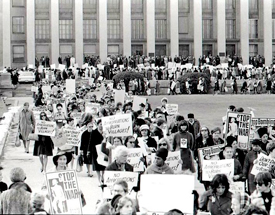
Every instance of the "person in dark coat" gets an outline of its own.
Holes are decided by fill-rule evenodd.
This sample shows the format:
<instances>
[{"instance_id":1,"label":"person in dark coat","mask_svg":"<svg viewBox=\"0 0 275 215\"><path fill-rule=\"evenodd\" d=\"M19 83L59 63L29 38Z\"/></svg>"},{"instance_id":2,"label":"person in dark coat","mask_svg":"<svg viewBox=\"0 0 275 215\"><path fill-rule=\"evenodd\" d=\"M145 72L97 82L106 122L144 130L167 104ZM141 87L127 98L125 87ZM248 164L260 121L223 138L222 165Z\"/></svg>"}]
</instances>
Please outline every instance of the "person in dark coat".
<instances>
[{"instance_id":1,"label":"person in dark coat","mask_svg":"<svg viewBox=\"0 0 275 215\"><path fill-rule=\"evenodd\" d=\"M105 166L99 165L97 161L98 153L97 155L96 145L100 145L104 139L103 134L102 136L103 130L103 128L101 119L97 121L97 129L93 130L92 131L90 134L88 143L87 152L87 156L88 160L92 162L92 164L93 170L97 172L97 175L99 183L102 184L103 182L103 171L105 170ZM102 172L102 176L101 174Z\"/></svg>"},{"instance_id":2,"label":"person in dark coat","mask_svg":"<svg viewBox=\"0 0 275 215\"><path fill-rule=\"evenodd\" d=\"M257 159L259 154L261 153L266 154L266 152L261 149L261 141L257 139L256 139L252 141L252 150L247 153L244 161L243 172L243 180L247 179L248 181L248 193L251 194L253 193L256 188L256 186L254 183L255 176L251 174L252 169L254 165L254 160L256 160Z\"/></svg>"},{"instance_id":3,"label":"person in dark coat","mask_svg":"<svg viewBox=\"0 0 275 215\"><path fill-rule=\"evenodd\" d=\"M117 146L115 150L114 157L115 160L110 165L106 167L106 171L126 171L133 172L133 166L132 166L129 164L127 162L128 151L126 146Z\"/></svg>"},{"instance_id":4,"label":"person in dark coat","mask_svg":"<svg viewBox=\"0 0 275 215\"><path fill-rule=\"evenodd\" d=\"M46 169L48 160L48 156L52 156L53 154L54 145L52 141L51 137L42 135L38 135L38 141L35 141L34 145L33 156L39 156L41 164L41 172L45 171L46 173ZM45 112L41 112L40 115L40 120L50 121L49 120Z\"/></svg>"},{"instance_id":5,"label":"person in dark coat","mask_svg":"<svg viewBox=\"0 0 275 215\"><path fill-rule=\"evenodd\" d=\"M17 71L13 71L11 75L12 84L14 87L15 89L17 87L18 81L18 75Z\"/></svg>"}]
</instances>

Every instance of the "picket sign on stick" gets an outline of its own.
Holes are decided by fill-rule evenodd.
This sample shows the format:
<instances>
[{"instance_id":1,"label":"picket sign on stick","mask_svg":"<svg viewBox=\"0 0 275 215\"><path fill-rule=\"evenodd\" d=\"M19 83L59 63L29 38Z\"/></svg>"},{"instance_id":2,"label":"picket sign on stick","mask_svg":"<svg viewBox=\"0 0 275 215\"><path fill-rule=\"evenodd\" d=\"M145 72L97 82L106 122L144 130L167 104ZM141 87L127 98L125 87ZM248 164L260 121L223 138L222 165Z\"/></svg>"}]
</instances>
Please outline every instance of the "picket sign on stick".
<instances>
[{"instance_id":1,"label":"picket sign on stick","mask_svg":"<svg viewBox=\"0 0 275 215\"><path fill-rule=\"evenodd\" d=\"M169 115L174 115L178 113L178 104L166 104L166 110Z\"/></svg>"},{"instance_id":2,"label":"picket sign on stick","mask_svg":"<svg viewBox=\"0 0 275 215\"><path fill-rule=\"evenodd\" d=\"M78 147L80 143L80 139L79 137L80 131L78 129L74 128L64 128L63 130L65 135L67 139L67 140L66 144L69 145L76 146Z\"/></svg>"},{"instance_id":3,"label":"picket sign on stick","mask_svg":"<svg viewBox=\"0 0 275 215\"><path fill-rule=\"evenodd\" d=\"M264 153L260 153L258 156L258 157L254 162L253 169L252 167L251 174L252 174L256 176L259 172L268 171L269 171L269 169L271 165L275 165L275 159L272 159L272 158L268 156L263 154Z\"/></svg>"},{"instance_id":4,"label":"picket sign on stick","mask_svg":"<svg viewBox=\"0 0 275 215\"><path fill-rule=\"evenodd\" d=\"M47 121L41 120L37 120L35 126L35 134L41 135L54 137L55 135L56 127L56 123L54 122Z\"/></svg>"},{"instance_id":5,"label":"picket sign on stick","mask_svg":"<svg viewBox=\"0 0 275 215\"><path fill-rule=\"evenodd\" d=\"M144 166L143 161L142 163L140 159L143 157L143 156L141 148L130 148L126 151L128 151L127 161L132 167L133 165L134 171L135 172L139 172L144 170Z\"/></svg>"},{"instance_id":6,"label":"picket sign on stick","mask_svg":"<svg viewBox=\"0 0 275 215\"><path fill-rule=\"evenodd\" d=\"M45 175L50 202L51 214L59 214L57 213L66 214L82 214L82 204L80 192L77 177L75 170L67 170L69 171L47 172ZM57 207L61 205L63 207Z\"/></svg>"},{"instance_id":7,"label":"picket sign on stick","mask_svg":"<svg viewBox=\"0 0 275 215\"><path fill-rule=\"evenodd\" d=\"M226 174L229 179L233 178L234 172L234 159L227 159L225 160L204 160L202 166L202 180L205 181L211 181L217 173L218 174Z\"/></svg>"},{"instance_id":8,"label":"picket sign on stick","mask_svg":"<svg viewBox=\"0 0 275 215\"><path fill-rule=\"evenodd\" d=\"M198 151L199 159L201 163L202 164L204 160L207 160L206 157L209 159L214 156L219 154L223 149L223 147L226 145L224 144L220 144L216 145L202 148L199 148Z\"/></svg>"},{"instance_id":9,"label":"picket sign on stick","mask_svg":"<svg viewBox=\"0 0 275 215\"><path fill-rule=\"evenodd\" d=\"M101 150L101 144L100 144L96 145L97 156L98 154L97 160L98 164L99 164L106 167L108 166L108 162L106 161L105 160L106 153L105 155Z\"/></svg>"},{"instance_id":10,"label":"picket sign on stick","mask_svg":"<svg viewBox=\"0 0 275 215\"><path fill-rule=\"evenodd\" d=\"M248 149L249 139L250 135L251 121L251 114L241 113L229 112L227 113L226 128L226 134L229 136L233 136L237 137L238 144L238 148L246 150Z\"/></svg>"},{"instance_id":11,"label":"picket sign on stick","mask_svg":"<svg viewBox=\"0 0 275 215\"><path fill-rule=\"evenodd\" d=\"M132 122L132 118L131 114L119 114L121 115L116 115L104 117L102 118L103 132L105 132L107 136L120 136L118 137L127 136L131 136L133 135Z\"/></svg>"},{"instance_id":12,"label":"picket sign on stick","mask_svg":"<svg viewBox=\"0 0 275 215\"><path fill-rule=\"evenodd\" d=\"M104 185L108 186L105 188L104 189L103 197L105 198L109 198L113 195L111 195L111 191L115 182L119 180L123 180L127 182L128 186L128 191L131 192L132 188L137 186L138 182L138 173L133 172L121 171L105 171L104 174Z\"/></svg>"},{"instance_id":13,"label":"picket sign on stick","mask_svg":"<svg viewBox=\"0 0 275 215\"><path fill-rule=\"evenodd\" d=\"M119 102L123 103L121 104L123 105L124 104L125 96L125 90L115 90L115 104L117 104Z\"/></svg>"},{"instance_id":14,"label":"picket sign on stick","mask_svg":"<svg viewBox=\"0 0 275 215\"><path fill-rule=\"evenodd\" d=\"M76 92L76 84L75 79L66 79L66 93L71 94L75 94Z\"/></svg>"}]
</instances>

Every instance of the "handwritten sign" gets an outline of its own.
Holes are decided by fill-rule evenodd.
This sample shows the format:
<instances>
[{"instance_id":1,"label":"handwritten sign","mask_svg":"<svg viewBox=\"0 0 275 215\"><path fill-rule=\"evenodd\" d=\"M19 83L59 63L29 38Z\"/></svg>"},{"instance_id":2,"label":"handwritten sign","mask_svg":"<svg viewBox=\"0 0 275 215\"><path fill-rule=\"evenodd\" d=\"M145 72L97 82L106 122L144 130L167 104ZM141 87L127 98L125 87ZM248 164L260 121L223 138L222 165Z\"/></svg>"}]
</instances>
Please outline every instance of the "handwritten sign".
<instances>
[{"instance_id":1,"label":"handwritten sign","mask_svg":"<svg viewBox=\"0 0 275 215\"><path fill-rule=\"evenodd\" d=\"M251 174L256 175L260 172L267 171L268 171L270 166L275 164L275 160L261 153L257 156L259 157L254 161L253 169L252 167Z\"/></svg>"},{"instance_id":2,"label":"handwritten sign","mask_svg":"<svg viewBox=\"0 0 275 215\"><path fill-rule=\"evenodd\" d=\"M242 113L228 112L227 115L226 128L226 132L227 136L232 136L237 137L238 144L238 148L246 150L248 149L248 145L249 141L251 124L251 114Z\"/></svg>"},{"instance_id":3,"label":"handwritten sign","mask_svg":"<svg viewBox=\"0 0 275 215\"><path fill-rule=\"evenodd\" d=\"M141 180L139 199L139 204L140 208L146 211L155 212L159 213L162 212L166 212L174 208L177 208L185 214L193 214L194 198L192 191L194 190L195 184L194 176L190 175L178 175L170 174L172 175L156 174L147 174L145 175L141 175ZM181 196L181 198L173 198L173 201L167 201L167 198L177 196Z\"/></svg>"},{"instance_id":4,"label":"handwritten sign","mask_svg":"<svg viewBox=\"0 0 275 215\"><path fill-rule=\"evenodd\" d=\"M232 193L236 194L234 193L244 193L245 191L245 186L244 182L232 182L234 181L230 182L230 189L229 189Z\"/></svg>"},{"instance_id":5,"label":"handwritten sign","mask_svg":"<svg viewBox=\"0 0 275 215\"><path fill-rule=\"evenodd\" d=\"M100 104L97 103L85 102L85 113L90 113L94 116L97 115L98 112L100 107Z\"/></svg>"},{"instance_id":6,"label":"handwritten sign","mask_svg":"<svg viewBox=\"0 0 275 215\"><path fill-rule=\"evenodd\" d=\"M51 214L82 214L82 205L79 186L78 187L78 182L76 173L73 169L68 171L49 172L45 174L50 202Z\"/></svg>"},{"instance_id":7,"label":"handwritten sign","mask_svg":"<svg viewBox=\"0 0 275 215\"><path fill-rule=\"evenodd\" d=\"M227 178L232 178L234 174L234 159L227 159L225 160L204 160L202 166L202 177L203 181L211 181L216 174L225 174L229 177Z\"/></svg>"},{"instance_id":8,"label":"handwritten sign","mask_svg":"<svg viewBox=\"0 0 275 215\"><path fill-rule=\"evenodd\" d=\"M169 150L165 163L173 170L175 174L180 173L182 170L182 165L180 163L181 160L180 151L170 152ZM152 153L151 156L152 163L154 161L155 157L155 153Z\"/></svg>"},{"instance_id":9,"label":"handwritten sign","mask_svg":"<svg viewBox=\"0 0 275 215\"><path fill-rule=\"evenodd\" d=\"M116 181L123 180L127 182L129 192L131 192L132 188L137 186L138 182L138 173L133 172L111 171L105 171L104 174L104 184L108 187L104 188L104 197L110 197L112 196L111 193L113 186Z\"/></svg>"},{"instance_id":10,"label":"handwritten sign","mask_svg":"<svg viewBox=\"0 0 275 215\"><path fill-rule=\"evenodd\" d=\"M65 71L65 65L61 64L59 64L59 70L63 71L64 69Z\"/></svg>"},{"instance_id":11,"label":"handwritten sign","mask_svg":"<svg viewBox=\"0 0 275 215\"><path fill-rule=\"evenodd\" d=\"M140 159L140 158L144 157L143 156L141 148L129 148L128 150L128 154L127 161L130 165L134 167L134 172L136 172L143 171L144 169L143 161L142 163Z\"/></svg>"},{"instance_id":12,"label":"handwritten sign","mask_svg":"<svg viewBox=\"0 0 275 215\"><path fill-rule=\"evenodd\" d=\"M169 115L174 115L178 113L178 104L166 104L166 110Z\"/></svg>"},{"instance_id":13,"label":"handwritten sign","mask_svg":"<svg viewBox=\"0 0 275 215\"><path fill-rule=\"evenodd\" d=\"M223 149L222 148L226 145L224 144L221 144L212 146L208 147L200 148L198 150L199 159L202 165L203 161L204 160L208 160L212 158L210 157L212 157L219 154ZM208 159L205 158L207 157Z\"/></svg>"},{"instance_id":14,"label":"handwritten sign","mask_svg":"<svg viewBox=\"0 0 275 215\"><path fill-rule=\"evenodd\" d=\"M35 130L35 134L47 136L51 136L51 137L55 136L56 123L54 122L39 120L36 121Z\"/></svg>"},{"instance_id":15,"label":"handwritten sign","mask_svg":"<svg viewBox=\"0 0 275 215\"><path fill-rule=\"evenodd\" d=\"M74 128L64 128L64 133L67 139L67 140L66 144L69 145L75 146L79 146L80 142L80 137L79 139L80 131L78 129Z\"/></svg>"},{"instance_id":16,"label":"handwritten sign","mask_svg":"<svg viewBox=\"0 0 275 215\"><path fill-rule=\"evenodd\" d=\"M119 114L121 115L116 115L105 117L102 118L103 131L107 133L105 134L108 136L129 136L133 135L132 122L132 118L131 114Z\"/></svg>"}]
</instances>

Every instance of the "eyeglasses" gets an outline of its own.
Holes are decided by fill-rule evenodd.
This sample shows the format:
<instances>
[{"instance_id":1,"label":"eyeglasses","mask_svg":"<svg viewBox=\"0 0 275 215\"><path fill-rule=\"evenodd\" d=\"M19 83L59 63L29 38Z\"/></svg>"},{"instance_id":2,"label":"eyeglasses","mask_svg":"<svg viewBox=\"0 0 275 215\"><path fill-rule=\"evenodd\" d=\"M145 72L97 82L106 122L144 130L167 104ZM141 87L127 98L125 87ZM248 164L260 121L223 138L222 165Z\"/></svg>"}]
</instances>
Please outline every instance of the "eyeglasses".
<instances>
[{"instance_id":1,"label":"eyeglasses","mask_svg":"<svg viewBox=\"0 0 275 215\"><path fill-rule=\"evenodd\" d=\"M46 117L46 115L41 115L41 117Z\"/></svg>"},{"instance_id":2,"label":"eyeglasses","mask_svg":"<svg viewBox=\"0 0 275 215\"><path fill-rule=\"evenodd\" d=\"M136 142L134 141L130 141L128 142L134 144Z\"/></svg>"},{"instance_id":3,"label":"eyeglasses","mask_svg":"<svg viewBox=\"0 0 275 215\"><path fill-rule=\"evenodd\" d=\"M259 182L254 182L255 185L257 185L261 186L265 183Z\"/></svg>"},{"instance_id":4,"label":"eyeglasses","mask_svg":"<svg viewBox=\"0 0 275 215\"><path fill-rule=\"evenodd\" d=\"M167 144L165 143L160 143L159 146L167 146Z\"/></svg>"}]
</instances>

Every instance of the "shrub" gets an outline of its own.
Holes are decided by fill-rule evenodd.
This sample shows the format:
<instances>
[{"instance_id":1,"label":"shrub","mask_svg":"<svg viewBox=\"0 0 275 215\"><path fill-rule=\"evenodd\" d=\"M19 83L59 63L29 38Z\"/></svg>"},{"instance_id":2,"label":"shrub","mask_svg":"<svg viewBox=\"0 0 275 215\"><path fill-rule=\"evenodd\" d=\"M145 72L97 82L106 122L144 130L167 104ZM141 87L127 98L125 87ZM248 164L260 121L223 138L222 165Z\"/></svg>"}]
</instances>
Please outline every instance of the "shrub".
<instances>
[{"instance_id":1,"label":"shrub","mask_svg":"<svg viewBox=\"0 0 275 215\"><path fill-rule=\"evenodd\" d=\"M180 77L178 80L180 83L181 92L183 93L187 93L186 90L186 86L185 84L187 79L189 78L191 80L189 81L191 93L194 94L198 93L197 88L197 86L199 82L199 78L202 77L205 79L205 93L208 93L208 91L210 88L211 80L209 75L205 73L195 72L191 72L193 73L187 73Z\"/></svg>"},{"instance_id":2,"label":"shrub","mask_svg":"<svg viewBox=\"0 0 275 215\"><path fill-rule=\"evenodd\" d=\"M141 74L137 72L127 71L122 71L124 72L120 72L113 77L114 84L114 88L120 81L120 80L124 80L125 85L126 89L127 92L128 90L128 88L130 80L134 79L141 80L142 84L143 82L143 78L145 77Z\"/></svg>"}]
</instances>

